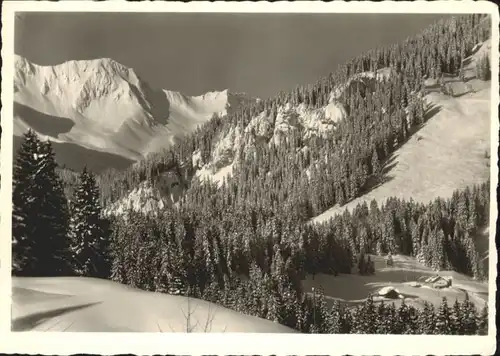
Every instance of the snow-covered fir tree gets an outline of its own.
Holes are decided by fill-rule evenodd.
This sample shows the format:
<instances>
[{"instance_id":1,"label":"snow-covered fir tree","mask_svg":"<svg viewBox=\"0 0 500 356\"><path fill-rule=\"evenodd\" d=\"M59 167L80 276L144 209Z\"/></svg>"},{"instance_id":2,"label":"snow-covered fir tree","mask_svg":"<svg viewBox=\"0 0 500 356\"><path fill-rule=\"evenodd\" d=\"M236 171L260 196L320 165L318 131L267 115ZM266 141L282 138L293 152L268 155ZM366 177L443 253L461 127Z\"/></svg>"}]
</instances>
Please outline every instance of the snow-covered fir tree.
<instances>
[{"instance_id":1,"label":"snow-covered fir tree","mask_svg":"<svg viewBox=\"0 0 500 356\"><path fill-rule=\"evenodd\" d=\"M18 275L29 274L33 272L36 267L35 250L35 241L33 234L30 233L35 225L35 206L33 197L34 193L34 177L36 170L36 162L34 158L36 156L40 142L36 135L30 130L24 135L24 139L15 159L13 170L13 190L12 235L12 273Z\"/></svg>"},{"instance_id":2,"label":"snow-covered fir tree","mask_svg":"<svg viewBox=\"0 0 500 356\"><path fill-rule=\"evenodd\" d=\"M488 335L488 307L489 306L485 305L480 314L477 320L477 330L479 335Z\"/></svg>"},{"instance_id":3,"label":"snow-covered fir tree","mask_svg":"<svg viewBox=\"0 0 500 356\"><path fill-rule=\"evenodd\" d=\"M435 330L436 317L435 312L434 306L426 301L424 301L424 306L421 312L419 319L419 334L433 334Z\"/></svg>"},{"instance_id":4,"label":"snow-covered fir tree","mask_svg":"<svg viewBox=\"0 0 500 356\"><path fill-rule=\"evenodd\" d=\"M74 200L71 205L70 235L71 245L71 249L74 260L74 271L79 275L93 277L108 277L110 269L108 254L109 221L102 216L101 208L99 200L99 193L94 175L85 168L79 176L79 183L74 195Z\"/></svg>"},{"instance_id":5,"label":"snow-covered fir tree","mask_svg":"<svg viewBox=\"0 0 500 356\"><path fill-rule=\"evenodd\" d=\"M450 316L452 332L455 335L462 335L464 334L463 327L463 320L462 320L465 315L463 313L462 306L459 302L458 299L456 299L451 309L451 314Z\"/></svg>"},{"instance_id":6,"label":"snow-covered fir tree","mask_svg":"<svg viewBox=\"0 0 500 356\"><path fill-rule=\"evenodd\" d=\"M468 294L466 294L466 299L462 302L461 309L461 320L462 334L467 335L473 335L477 333L477 322L478 318L476 306L469 300Z\"/></svg>"},{"instance_id":7,"label":"snow-covered fir tree","mask_svg":"<svg viewBox=\"0 0 500 356\"><path fill-rule=\"evenodd\" d=\"M370 294L366 300L362 308L362 320L360 320L360 324L362 325L363 333L375 333L377 325L377 311L374 304L373 295Z\"/></svg>"},{"instance_id":8,"label":"snow-covered fir tree","mask_svg":"<svg viewBox=\"0 0 500 356\"><path fill-rule=\"evenodd\" d=\"M27 276L51 276L66 275L70 273L69 262L69 248L67 236L69 219L67 203L60 178L55 171L57 166L50 142L42 142L33 131L29 130L24 136L24 140L15 160L13 176L13 213L12 218L13 266L13 274Z\"/></svg>"},{"instance_id":9,"label":"snow-covered fir tree","mask_svg":"<svg viewBox=\"0 0 500 356\"><path fill-rule=\"evenodd\" d=\"M447 302L447 299L443 297L440 307L438 309L436 316L435 333L437 334L448 335L452 334L451 312Z\"/></svg>"}]
</instances>

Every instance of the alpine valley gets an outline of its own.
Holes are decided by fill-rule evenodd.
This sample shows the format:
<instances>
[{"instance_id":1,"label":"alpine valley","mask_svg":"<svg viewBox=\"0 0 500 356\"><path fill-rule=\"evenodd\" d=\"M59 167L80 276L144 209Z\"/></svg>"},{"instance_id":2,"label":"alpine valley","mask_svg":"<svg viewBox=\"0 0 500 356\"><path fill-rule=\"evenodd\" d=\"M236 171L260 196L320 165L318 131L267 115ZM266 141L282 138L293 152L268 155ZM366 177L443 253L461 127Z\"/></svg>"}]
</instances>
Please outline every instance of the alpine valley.
<instances>
[{"instance_id":1,"label":"alpine valley","mask_svg":"<svg viewBox=\"0 0 500 356\"><path fill-rule=\"evenodd\" d=\"M269 99L223 90L190 97L174 91L153 88L134 71L111 59L79 60L43 67L17 55L15 61L14 95L13 298L16 308L13 323L18 330L49 330L52 320L29 324L30 316L60 312L57 331L170 331L167 325L175 325L176 331L209 331L416 334L486 334L488 313L488 260L490 201L491 44L490 17L482 15L463 15L442 20L401 43L360 54L311 85L300 85ZM215 310L212 329L189 320L190 303L199 303L198 314ZM69 326L69 313L78 313L86 322ZM142 309L128 319L119 315L138 306ZM87 305L74 312L75 305Z\"/></svg>"}]
</instances>

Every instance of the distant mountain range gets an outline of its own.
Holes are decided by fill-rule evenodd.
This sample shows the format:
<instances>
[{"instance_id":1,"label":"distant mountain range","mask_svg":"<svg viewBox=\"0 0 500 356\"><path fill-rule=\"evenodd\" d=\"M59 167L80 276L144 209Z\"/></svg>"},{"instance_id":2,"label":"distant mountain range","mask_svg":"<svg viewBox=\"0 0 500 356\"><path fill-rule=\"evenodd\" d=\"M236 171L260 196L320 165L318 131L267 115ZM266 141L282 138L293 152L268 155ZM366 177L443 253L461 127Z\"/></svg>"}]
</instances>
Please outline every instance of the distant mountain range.
<instances>
[{"instance_id":1,"label":"distant mountain range","mask_svg":"<svg viewBox=\"0 0 500 356\"><path fill-rule=\"evenodd\" d=\"M15 147L19 145L22 134L30 128L46 139L50 139L53 143L59 163L73 169L80 169L84 164L96 171L111 167L123 168L152 152L156 152L168 147L178 138L193 131L215 114L221 116L245 103L257 100L241 93L232 93L227 90L210 92L197 96L187 96L175 91L153 89L131 69L109 58L66 62L53 66L40 66L16 54L14 81L14 123Z\"/></svg>"}]
</instances>

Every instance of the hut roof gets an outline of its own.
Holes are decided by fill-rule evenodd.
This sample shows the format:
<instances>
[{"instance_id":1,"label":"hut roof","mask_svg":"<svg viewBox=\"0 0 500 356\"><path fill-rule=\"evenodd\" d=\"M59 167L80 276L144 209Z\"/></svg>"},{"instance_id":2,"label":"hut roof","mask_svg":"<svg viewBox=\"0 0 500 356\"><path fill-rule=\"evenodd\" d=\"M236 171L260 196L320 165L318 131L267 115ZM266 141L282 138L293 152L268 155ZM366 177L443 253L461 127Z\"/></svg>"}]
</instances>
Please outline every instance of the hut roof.
<instances>
[{"instance_id":1,"label":"hut roof","mask_svg":"<svg viewBox=\"0 0 500 356\"><path fill-rule=\"evenodd\" d=\"M393 297L397 298L400 295L398 290L391 286L386 286L379 290L378 295L388 297Z\"/></svg>"}]
</instances>

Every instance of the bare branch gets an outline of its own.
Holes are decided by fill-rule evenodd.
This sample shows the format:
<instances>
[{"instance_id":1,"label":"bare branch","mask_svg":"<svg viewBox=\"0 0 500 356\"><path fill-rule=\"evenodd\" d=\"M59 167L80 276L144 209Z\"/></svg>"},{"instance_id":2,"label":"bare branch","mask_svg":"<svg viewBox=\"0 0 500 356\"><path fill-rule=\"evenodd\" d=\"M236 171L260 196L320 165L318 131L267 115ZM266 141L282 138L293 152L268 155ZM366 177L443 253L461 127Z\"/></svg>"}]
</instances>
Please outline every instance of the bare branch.
<instances>
[{"instance_id":1,"label":"bare branch","mask_svg":"<svg viewBox=\"0 0 500 356\"><path fill-rule=\"evenodd\" d=\"M157 328L158 326L159 331L163 333L163 332L159 324L158 319L156 322L157 324Z\"/></svg>"},{"instance_id":2,"label":"bare branch","mask_svg":"<svg viewBox=\"0 0 500 356\"><path fill-rule=\"evenodd\" d=\"M76 321L77 320L73 320L73 322L70 322L72 323L68 326L63 330L62 329L63 332L69 329Z\"/></svg>"},{"instance_id":3,"label":"bare branch","mask_svg":"<svg viewBox=\"0 0 500 356\"><path fill-rule=\"evenodd\" d=\"M189 318L188 317L184 311L183 307L182 309L181 307L181 311L185 319Z\"/></svg>"},{"instance_id":4,"label":"bare branch","mask_svg":"<svg viewBox=\"0 0 500 356\"><path fill-rule=\"evenodd\" d=\"M186 322L186 332L190 333L197 329L200 325L200 321L197 317L194 324L191 319L198 308L200 304L195 304L193 308L191 305L191 298L187 295L187 301L188 307L186 312L182 307L180 309L184 318ZM210 332L212 328L212 324L215 317L215 312L212 303L208 303L208 314L204 324L203 332Z\"/></svg>"},{"instance_id":5,"label":"bare branch","mask_svg":"<svg viewBox=\"0 0 500 356\"><path fill-rule=\"evenodd\" d=\"M190 314L194 314L199 305L197 303L193 309L192 313Z\"/></svg>"},{"instance_id":6,"label":"bare branch","mask_svg":"<svg viewBox=\"0 0 500 356\"><path fill-rule=\"evenodd\" d=\"M199 320L196 320L196 324L194 326L193 324L192 330L195 330L199 324Z\"/></svg>"},{"instance_id":7,"label":"bare branch","mask_svg":"<svg viewBox=\"0 0 500 356\"><path fill-rule=\"evenodd\" d=\"M52 329L63 321L63 319L60 319L59 321L51 325L43 331L48 331Z\"/></svg>"},{"instance_id":8,"label":"bare branch","mask_svg":"<svg viewBox=\"0 0 500 356\"><path fill-rule=\"evenodd\" d=\"M215 316L215 312L216 311L212 312L212 304L209 304L208 311L208 316L205 325L204 331L206 332L210 332L212 328L212 324Z\"/></svg>"}]
</instances>

